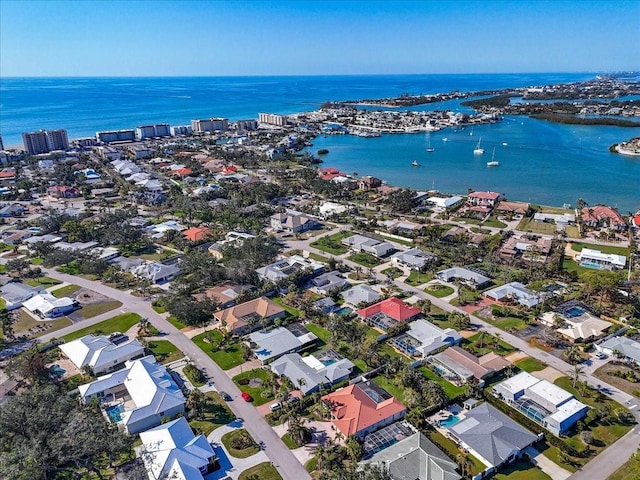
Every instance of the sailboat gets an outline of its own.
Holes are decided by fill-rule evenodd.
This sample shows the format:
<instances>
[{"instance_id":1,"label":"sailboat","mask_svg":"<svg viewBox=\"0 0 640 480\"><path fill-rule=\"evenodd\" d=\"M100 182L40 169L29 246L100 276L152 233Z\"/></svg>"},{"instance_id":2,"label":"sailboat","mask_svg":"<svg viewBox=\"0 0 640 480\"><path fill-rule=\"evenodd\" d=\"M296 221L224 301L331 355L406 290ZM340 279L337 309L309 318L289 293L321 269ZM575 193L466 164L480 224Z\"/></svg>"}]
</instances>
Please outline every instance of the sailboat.
<instances>
[{"instance_id":1,"label":"sailboat","mask_svg":"<svg viewBox=\"0 0 640 480\"><path fill-rule=\"evenodd\" d=\"M416 161L418 160L415 160L410 164L415 167L419 167L421 165Z\"/></svg>"},{"instance_id":2,"label":"sailboat","mask_svg":"<svg viewBox=\"0 0 640 480\"><path fill-rule=\"evenodd\" d=\"M491 161L487 162L487 166L498 166L500 165L499 161L497 161L494 159L495 155L495 147L494 147L492 155Z\"/></svg>"},{"instance_id":3,"label":"sailboat","mask_svg":"<svg viewBox=\"0 0 640 480\"><path fill-rule=\"evenodd\" d=\"M431 144L431 137L432 136L428 135L428 146L425 151L431 153L435 151Z\"/></svg>"},{"instance_id":4,"label":"sailboat","mask_svg":"<svg viewBox=\"0 0 640 480\"><path fill-rule=\"evenodd\" d=\"M473 152L475 155L481 155L485 153L485 151L484 149L480 147L481 141L481 136Z\"/></svg>"}]
</instances>

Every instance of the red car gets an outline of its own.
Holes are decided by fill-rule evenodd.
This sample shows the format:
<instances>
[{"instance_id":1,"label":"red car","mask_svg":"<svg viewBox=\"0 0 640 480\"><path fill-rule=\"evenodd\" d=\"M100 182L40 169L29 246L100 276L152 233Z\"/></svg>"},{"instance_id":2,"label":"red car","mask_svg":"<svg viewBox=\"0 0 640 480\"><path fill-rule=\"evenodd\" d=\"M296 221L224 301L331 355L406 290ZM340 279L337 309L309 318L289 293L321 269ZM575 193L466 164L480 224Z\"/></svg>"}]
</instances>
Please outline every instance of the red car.
<instances>
[{"instance_id":1,"label":"red car","mask_svg":"<svg viewBox=\"0 0 640 480\"><path fill-rule=\"evenodd\" d=\"M251 402L253 400L250 394L246 392L242 392L241 397L247 402Z\"/></svg>"}]
</instances>

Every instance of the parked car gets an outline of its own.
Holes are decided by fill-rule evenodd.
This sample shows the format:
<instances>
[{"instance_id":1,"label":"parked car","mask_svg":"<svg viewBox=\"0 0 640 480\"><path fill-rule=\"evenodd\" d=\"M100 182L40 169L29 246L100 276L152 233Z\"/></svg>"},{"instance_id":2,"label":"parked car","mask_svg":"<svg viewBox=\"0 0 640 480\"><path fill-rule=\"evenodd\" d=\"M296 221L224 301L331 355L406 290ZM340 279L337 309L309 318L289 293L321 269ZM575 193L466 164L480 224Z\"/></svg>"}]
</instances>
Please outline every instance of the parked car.
<instances>
[{"instance_id":1,"label":"parked car","mask_svg":"<svg viewBox=\"0 0 640 480\"><path fill-rule=\"evenodd\" d=\"M227 393L223 391L221 391L219 392L222 398L226 401L231 401L232 399L232 397Z\"/></svg>"},{"instance_id":2,"label":"parked car","mask_svg":"<svg viewBox=\"0 0 640 480\"><path fill-rule=\"evenodd\" d=\"M253 400L250 394L246 392L242 392L241 397L247 402L251 402Z\"/></svg>"},{"instance_id":3,"label":"parked car","mask_svg":"<svg viewBox=\"0 0 640 480\"><path fill-rule=\"evenodd\" d=\"M282 408L282 404L280 402L276 402L276 403L271 404L269 408L270 408L271 411L274 412Z\"/></svg>"},{"instance_id":4,"label":"parked car","mask_svg":"<svg viewBox=\"0 0 640 480\"><path fill-rule=\"evenodd\" d=\"M598 351L595 355L596 358L599 359L603 359L607 358L607 356L604 352Z\"/></svg>"}]
</instances>

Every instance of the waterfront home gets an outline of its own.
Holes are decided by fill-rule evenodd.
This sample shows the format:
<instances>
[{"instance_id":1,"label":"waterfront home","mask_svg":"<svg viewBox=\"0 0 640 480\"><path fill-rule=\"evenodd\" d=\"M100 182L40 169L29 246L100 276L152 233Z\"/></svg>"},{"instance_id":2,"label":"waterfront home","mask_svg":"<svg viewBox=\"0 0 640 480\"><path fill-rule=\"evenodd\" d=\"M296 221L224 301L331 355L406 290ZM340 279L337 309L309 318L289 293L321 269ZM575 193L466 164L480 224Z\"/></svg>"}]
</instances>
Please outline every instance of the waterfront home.
<instances>
[{"instance_id":1,"label":"waterfront home","mask_svg":"<svg viewBox=\"0 0 640 480\"><path fill-rule=\"evenodd\" d=\"M501 193L493 192L471 192L467 197L467 203L472 206L486 207L491 210L495 207L502 197Z\"/></svg>"},{"instance_id":2,"label":"waterfront home","mask_svg":"<svg viewBox=\"0 0 640 480\"><path fill-rule=\"evenodd\" d=\"M348 207L344 205L338 203L332 202L323 202L318 208L319 215L323 218L326 219L334 215L340 215L348 211Z\"/></svg>"},{"instance_id":3,"label":"waterfront home","mask_svg":"<svg viewBox=\"0 0 640 480\"><path fill-rule=\"evenodd\" d=\"M574 214L568 213L559 214L555 214L543 212L536 212L533 218L534 222L541 223L556 223L556 230L559 232L563 232L566 228L568 226L575 223L576 218Z\"/></svg>"},{"instance_id":4,"label":"waterfront home","mask_svg":"<svg viewBox=\"0 0 640 480\"><path fill-rule=\"evenodd\" d=\"M483 292L484 296L491 298L497 301L515 301L526 307L533 308L541 301L541 296L530 291L520 282L511 282Z\"/></svg>"},{"instance_id":5,"label":"waterfront home","mask_svg":"<svg viewBox=\"0 0 640 480\"><path fill-rule=\"evenodd\" d=\"M376 257L380 258L395 250L394 246L388 242L363 235L357 234L346 238L341 241L342 244L347 246L355 252L365 252L371 254Z\"/></svg>"},{"instance_id":6,"label":"waterfront home","mask_svg":"<svg viewBox=\"0 0 640 480\"><path fill-rule=\"evenodd\" d=\"M616 231L625 231L628 227L627 223L617 210L609 206L601 205L596 205L598 206L584 207L580 212L581 218L584 225L591 228L598 229L607 227Z\"/></svg>"},{"instance_id":7,"label":"waterfront home","mask_svg":"<svg viewBox=\"0 0 640 480\"><path fill-rule=\"evenodd\" d=\"M627 337L614 337L595 345L596 350L620 359L629 363L634 363L640 367L640 343L637 342Z\"/></svg>"},{"instance_id":8,"label":"waterfront home","mask_svg":"<svg viewBox=\"0 0 640 480\"><path fill-rule=\"evenodd\" d=\"M463 201L463 197L459 196L445 197L432 196L432 197L427 198L426 202L432 205L437 209L441 210L445 210L453 207Z\"/></svg>"},{"instance_id":9,"label":"waterfront home","mask_svg":"<svg viewBox=\"0 0 640 480\"><path fill-rule=\"evenodd\" d=\"M604 335L612 325L612 323L605 321L594 315L586 305L577 301L569 301L558 306L554 311L546 312L539 317L542 324L555 328L558 333L572 342L583 342L592 341Z\"/></svg>"},{"instance_id":10,"label":"waterfront home","mask_svg":"<svg viewBox=\"0 0 640 480\"><path fill-rule=\"evenodd\" d=\"M249 338L252 345L252 350L257 359L264 365L278 358L287 353L291 353L296 352L312 344L317 340L317 336L309 331L300 323L295 323L282 327L275 328L268 330L259 330L250 334Z\"/></svg>"},{"instance_id":11,"label":"waterfront home","mask_svg":"<svg viewBox=\"0 0 640 480\"><path fill-rule=\"evenodd\" d=\"M301 356L297 353L287 353L271 363L271 370L277 375L286 377L291 381L295 388L301 391L304 396L317 391L322 387L330 386L349 378L355 366L351 361L341 356L331 349L320 353L316 356L312 355Z\"/></svg>"},{"instance_id":12,"label":"waterfront home","mask_svg":"<svg viewBox=\"0 0 640 480\"><path fill-rule=\"evenodd\" d=\"M433 253L424 251L418 248L412 248L412 249L397 252L391 256L391 263L393 264L405 266L412 270L422 270L428 265L434 264L438 261L438 257Z\"/></svg>"},{"instance_id":13,"label":"waterfront home","mask_svg":"<svg viewBox=\"0 0 640 480\"><path fill-rule=\"evenodd\" d=\"M338 430L346 437L354 435L360 439L371 433L404 417L406 413L405 406L379 386L372 382L366 381L344 387L322 397L321 400L330 405L333 425Z\"/></svg>"},{"instance_id":14,"label":"waterfront home","mask_svg":"<svg viewBox=\"0 0 640 480\"><path fill-rule=\"evenodd\" d=\"M288 210L284 213L276 213L270 217L270 224L274 231L278 232L283 231L290 233L300 233L315 228L319 225L317 220L303 213L292 210Z\"/></svg>"},{"instance_id":15,"label":"waterfront home","mask_svg":"<svg viewBox=\"0 0 640 480\"><path fill-rule=\"evenodd\" d=\"M105 415L112 423L117 424L129 434L137 433L159 425L164 418L172 418L185 412L185 397L165 367L157 364L154 356L150 355L139 359L125 362L125 368L116 372L102 376L92 382L78 386L80 397L83 404L88 405L95 399L104 410Z\"/></svg>"},{"instance_id":16,"label":"waterfront home","mask_svg":"<svg viewBox=\"0 0 640 480\"><path fill-rule=\"evenodd\" d=\"M472 269L461 267L454 267L436 272L436 277L440 280L449 283L451 283L457 280L475 289L481 289L490 284L491 283L491 279L476 269Z\"/></svg>"},{"instance_id":17,"label":"waterfront home","mask_svg":"<svg viewBox=\"0 0 640 480\"><path fill-rule=\"evenodd\" d=\"M298 272L308 272L308 275L312 277L321 273L324 271L324 264L314 260L305 258L299 255L292 255L294 256L284 258L264 267L259 268L255 270L258 275L262 280L274 282L285 279Z\"/></svg>"},{"instance_id":18,"label":"waterfront home","mask_svg":"<svg viewBox=\"0 0 640 480\"><path fill-rule=\"evenodd\" d=\"M424 435L414 430L405 422L396 422L366 436L364 440L364 452L366 460L362 461L361 465L372 464L384 467L393 480L459 480L463 477L457 472L458 465Z\"/></svg>"},{"instance_id":19,"label":"waterfront home","mask_svg":"<svg viewBox=\"0 0 640 480\"><path fill-rule=\"evenodd\" d=\"M526 372L522 372L497 384L492 387L492 394L540 425L552 433L558 436L567 432L581 419L585 417L590 407L575 399L571 393L546 380L541 380Z\"/></svg>"},{"instance_id":20,"label":"waterfront home","mask_svg":"<svg viewBox=\"0 0 640 480\"><path fill-rule=\"evenodd\" d=\"M583 267L601 270L611 270L622 269L625 267L627 260L625 256L611 253L603 253L599 250L587 248L583 248L575 258L579 263Z\"/></svg>"},{"instance_id":21,"label":"waterfront home","mask_svg":"<svg viewBox=\"0 0 640 480\"><path fill-rule=\"evenodd\" d=\"M452 346L443 351L427 358L427 362L432 365L437 373L444 378L457 385L462 385L470 382L474 382L483 385L485 380L492 377L511 365L512 363L493 352L488 353L479 357L457 346Z\"/></svg>"},{"instance_id":22,"label":"waterfront home","mask_svg":"<svg viewBox=\"0 0 640 480\"><path fill-rule=\"evenodd\" d=\"M43 319L48 318L57 318L65 315L73 311L78 307L78 303L73 299L66 297L62 297L58 298L49 293L44 292L35 295L31 298L23 302L23 307L31 313Z\"/></svg>"},{"instance_id":23,"label":"waterfront home","mask_svg":"<svg viewBox=\"0 0 640 480\"><path fill-rule=\"evenodd\" d=\"M397 297L391 297L384 300L356 311L360 318L366 323L381 330L386 331L398 322L408 322L423 314L419 309L405 303Z\"/></svg>"},{"instance_id":24,"label":"waterfront home","mask_svg":"<svg viewBox=\"0 0 640 480\"><path fill-rule=\"evenodd\" d=\"M145 347L135 339L130 340L121 334L114 334L107 337L102 335L98 336L90 335L86 335L80 338L60 345L59 348L70 360L77 368L82 370L85 367L90 367L94 375L99 375L111 371L124 362L143 356L145 351Z\"/></svg>"},{"instance_id":25,"label":"waterfront home","mask_svg":"<svg viewBox=\"0 0 640 480\"><path fill-rule=\"evenodd\" d=\"M495 208L495 212L502 214L508 214L512 215L516 219L521 218L529 213L531 207L529 203L517 202L509 202L502 200Z\"/></svg>"},{"instance_id":26,"label":"waterfront home","mask_svg":"<svg viewBox=\"0 0 640 480\"><path fill-rule=\"evenodd\" d=\"M247 334L256 329L270 324L278 318L283 318L287 315L285 309L266 297L260 297L255 299L224 309L214 313L215 318L226 331L232 334L240 336Z\"/></svg>"},{"instance_id":27,"label":"waterfront home","mask_svg":"<svg viewBox=\"0 0 640 480\"><path fill-rule=\"evenodd\" d=\"M45 293L44 287L40 285L33 287L26 284L14 282L9 282L0 288L0 296L5 302L5 308L9 311L22 307L23 303L38 294Z\"/></svg>"},{"instance_id":28,"label":"waterfront home","mask_svg":"<svg viewBox=\"0 0 640 480\"><path fill-rule=\"evenodd\" d=\"M525 449L539 440L541 436L535 435L489 404L485 402L465 412L464 418L447 429L447 435L462 449L469 452L488 467L482 474L482 477L496 470L502 465L515 461L521 457Z\"/></svg>"},{"instance_id":29,"label":"waterfront home","mask_svg":"<svg viewBox=\"0 0 640 480\"><path fill-rule=\"evenodd\" d=\"M150 478L155 479L165 478L170 479L195 480L204 480L204 476L214 469L218 459L212 447L204 434L195 435L185 417L180 418L140 433L141 449L139 453Z\"/></svg>"},{"instance_id":30,"label":"waterfront home","mask_svg":"<svg viewBox=\"0 0 640 480\"><path fill-rule=\"evenodd\" d=\"M366 284L358 284L341 293L341 296L345 303L354 307L358 307L362 305L370 304L377 301L381 298L381 294Z\"/></svg>"},{"instance_id":31,"label":"waterfront home","mask_svg":"<svg viewBox=\"0 0 640 480\"><path fill-rule=\"evenodd\" d=\"M539 237L537 240L531 240L523 236L517 236L513 235L503 244L499 251L499 256L504 260L513 260L520 259L529 261L546 262L550 253L552 246L552 239Z\"/></svg>"},{"instance_id":32,"label":"waterfront home","mask_svg":"<svg viewBox=\"0 0 640 480\"><path fill-rule=\"evenodd\" d=\"M447 346L459 345L463 338L458 332L450 328L443 329L423 319L419 319L410 323L410 328L407 332L392 338L388 341L391 345L403 353L411 357L423 358L435 351Z\"/></svg>"},{"instance_id":33,"label":"waterfront home","mask_svg":"<svg viewBox=\"0 0 640 480\"><path fill-rule=\"evenodd\" d=\"M358 181L358 189L363 191L370 190L374 189L382 185L382 181L375 177L369 175L362 177Z\"/></svg>"}]
</instances>

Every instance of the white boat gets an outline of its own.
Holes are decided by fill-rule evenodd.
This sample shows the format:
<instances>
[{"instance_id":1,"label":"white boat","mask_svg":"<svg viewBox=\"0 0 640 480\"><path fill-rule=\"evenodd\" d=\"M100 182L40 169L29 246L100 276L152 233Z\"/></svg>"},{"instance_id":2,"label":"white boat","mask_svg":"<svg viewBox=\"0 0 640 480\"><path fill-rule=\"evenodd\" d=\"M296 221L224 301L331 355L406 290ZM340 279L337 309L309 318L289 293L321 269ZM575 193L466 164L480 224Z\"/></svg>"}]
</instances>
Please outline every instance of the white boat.
<instances>
[{"instance_id":1,"label":"white boat","mask_svg":"<svg viewBox=\"0 0 640 480\"><path fill-rule=\"evenodd\" d=\"M472 136L473 136L473 127L472 127L469 135Z\"/></svg>"},{"instance_id":2,"label":"white boat","mask_svg":"<svg viewBox=\"0 0 640 480\"><path fill-rule=\"evenodd\" d=\"M484 149L480 147L481 141L481 136L473 152L475 155L481 155L485 153L485 151Z\"/></svg>"},{"instance_id":3,"label":"white boat","mask_svg":"<svg viewBox=\"0 0 640 480\"><path fill-rule=\"evenodd\" d=\"M502 142L503 147L504 146L508 146L508 143L506 142Z\"/></svg>"},{"instance_id":4,"label":"white boat","mask_svg":"<svg viewBox=\"0 0 640 480\"><path fill-rule=\"evenodd\" d=\"M449 140L447 139L449 138L446 137L442 138L442 140L443 142L447 142Z\"/></svg>"},{"instance_id":5,"label":"white boat","mask_svg":"<svg viewBox=\"0 0 640 480\"><path fill-rule=\"evenodd\" d=\"M415 167L419 167L421 165L415 160L410 164Z\"/></svg>"},{"instance_id":6,"label":"white boat","mask_svg":"<svg viewBox=\"0 0 640 480\"><path fill-rule=\"evenodd\" d=\"M431 138L429 137L428 143L428 147L426 148L426 152L432 153L436 150L431 146Z\"/></svg>"},{"instance_id":7,"label":"white boat","mask_svg":"<svg viewBox=\"0 0 640 480\"><path fill-rule=\"evenodd\" d=\"M494 158L495 154L495 147L494 147L492 155L491 161L487 162L487 164L486 165L490 167L495 166L499 166L500 164L498 160L497 162Z\"/></svg>"}]
</instances>

